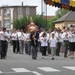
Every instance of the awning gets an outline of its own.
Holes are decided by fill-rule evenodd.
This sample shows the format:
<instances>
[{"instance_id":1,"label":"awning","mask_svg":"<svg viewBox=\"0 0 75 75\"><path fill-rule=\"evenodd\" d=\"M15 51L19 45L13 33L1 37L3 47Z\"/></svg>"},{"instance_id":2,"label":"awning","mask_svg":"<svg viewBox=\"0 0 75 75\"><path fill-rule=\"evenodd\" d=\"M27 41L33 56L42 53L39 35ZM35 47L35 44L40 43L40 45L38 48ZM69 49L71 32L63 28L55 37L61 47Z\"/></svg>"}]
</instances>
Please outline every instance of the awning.
<instances>
[{"instance_id":1,"label":"awning","mask_svg":"<svg viewBox=\"0 0 75 75\"><path fill-rule=\"evenodd\" d=\"M75 11L75 0L44 0L44 1L47 5L51 5L59 8L63 8L71 11Z\"/></svg>"}]
</instances>

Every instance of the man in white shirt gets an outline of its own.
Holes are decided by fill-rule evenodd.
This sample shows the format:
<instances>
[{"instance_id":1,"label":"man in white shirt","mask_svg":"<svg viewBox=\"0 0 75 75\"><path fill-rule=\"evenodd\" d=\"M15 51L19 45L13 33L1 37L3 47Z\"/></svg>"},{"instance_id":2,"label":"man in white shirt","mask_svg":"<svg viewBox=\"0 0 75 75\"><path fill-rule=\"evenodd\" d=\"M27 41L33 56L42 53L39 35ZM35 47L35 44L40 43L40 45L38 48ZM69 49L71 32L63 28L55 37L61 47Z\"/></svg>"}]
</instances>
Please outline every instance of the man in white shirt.
<instances>
[{"instance_id":1,"label":"man in white shirt","mask_svg":"<svg viewBox=\"0 0 75 75\"><path fill-rule=\"evenodd\" d=\"M21 30L21 34L19 42L20 48L20 52L19 50L20 54L22 54L24 53L24 37L25 35L22 29Z\"/></svg>"},{"instance_id":2,"label":"man in white shirt","mask_svg":"<svg viewBox=\"0 0 75 75\"><path fill-rule=\"evenodd\" d=\"M17 43L16 45L17 40L17 36L16 29L13 29L13 32L11 36L13 44L13 53L16 53Z\"/></svg>"},{"instance_id":3,"label":"man in white shirt","mask_svg":"<svg viewBox=\"0 0 75 75\"><path fill-rule=\"evenodd\" d=\"M27 32L29 31L26 31L25 36L25 50L26 54L30 55L31 53L31 47L30 42L31 44L30 37L30 33Z\"/></svg>"},{"instance_id":4,"label":"man in white shirt","mask_svg":"<svg viewBox=\"0 0 75 75\"><path fill-rule=\"evenodd\" d=\"M21 34L21 30L19 28L17 31L17 53L20 53L20 46Z\"/></svg>"},{"instance_id":5,"label":"man in white shirt","mask_svg":"<svg viewBox=\"0 0 75 75\"><path fill-rule=\"evenodd\" d=\"M8 45L7 44L8 35L6 31L6 28L3 28L3 31L1 33L1 59L6 59L7 51L8 46L7 48Z\"/></svg>"},{"instance_id":6,"label":"man in white shirt","mask_svg":"<svg viewBox=\"0 0 75 75\"><path fill-rule=\"evenodd\" d=\"M60 56L60 53L59 55L61 46L62 38L61 30L58 30L57 33L56 37L57 41L57 47L56 52L56 56Z\"/></svg>"},{"instance_id":7,"label":"man in white shirt","mask_svg":"<svg viewBox=\"0 0 75 75\"><path fill-rule=\"evenodd\" d=\"M69 45L69 33L67 28L66 27L62 35L64 46L64 57L67 58L67 54Z\"/></svg>"}]
</instances>

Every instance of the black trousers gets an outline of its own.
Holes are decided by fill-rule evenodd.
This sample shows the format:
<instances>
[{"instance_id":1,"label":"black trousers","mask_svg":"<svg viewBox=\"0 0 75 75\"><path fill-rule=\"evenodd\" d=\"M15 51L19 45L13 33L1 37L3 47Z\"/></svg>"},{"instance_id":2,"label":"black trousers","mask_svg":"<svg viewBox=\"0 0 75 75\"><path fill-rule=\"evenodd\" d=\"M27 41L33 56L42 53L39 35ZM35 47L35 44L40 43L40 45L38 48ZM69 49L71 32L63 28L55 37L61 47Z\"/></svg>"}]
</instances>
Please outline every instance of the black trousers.
<instances>
[{"instance_id":1,"label":"black trousers","mask_svg":"<svg viewBox=\"0 0 75 75\"><path fill-rule=\"evenodd\" d=\"M5 56L7 56L8 46L8 41L6 41L6 52Z\"/></svg>"},{"instance_id":2,"label":"black trousers","mask_svg":"<svg viewBox=\"0 0 75 75\"><path fill-rule=\"evenodd\" d=\"M42 56L46 56L46 54L47 46L43 47L41 47L42 51Z\"/></svg>"},{"instance_id":3,"label":"black trousers","mask_svg":"<svg viewBox=\"0 0 75 75\"><path fill-rule=\"evenodd\" d=\"M13 40L13 53L17 52L16 51L16 40Z\"/></svg>"},{"instance_id":4,"label":"black trousers","mask_svg":"<svg viewBox=\"0 0 75 75\"><path fill-rule=\"evenodd\" d=\"M6 56L6 54L7 50L6 52L7 44L6 46L7 41L2 41L1 39L1 58L5 58Z\"/></svg>"},{"instance_id":5,"label":"black trousers","mask_svg":"<svg viewBox=\"0 0 75 75\"><path fill-rule=\"evenodd\" d=\"M19 53L20 50L19 41L18 39L16 42L17 53Z\"/></svg>"},{"instance_id":6,"label":"black trousers","mask_svg":"<svg viewBox=\"0 0 75 75\"><path fill-rule=\"evenodd\" d=\"M56 55L59 56L61 46L61 42L58 42L57 44Z\"/></svg>"},{"instance_id":7,"label":"black trousers","mask_svg":"<svg viewBox=\"0 0 75 75\"><path fill-rule=\"evenodd\" d=\"M25 53L28 54L28 43L25 43Z\"/></svg>"},{"instance_id":8,"label":"black trousers","mask_svg":"<svg viewBox=\"0 0 75 75\"><path fill-rule=\"evenodd\" d=\"M32 59L36 59L37 57L38 50L38 46L32 46Z\"/></svg>"}]
</instances>

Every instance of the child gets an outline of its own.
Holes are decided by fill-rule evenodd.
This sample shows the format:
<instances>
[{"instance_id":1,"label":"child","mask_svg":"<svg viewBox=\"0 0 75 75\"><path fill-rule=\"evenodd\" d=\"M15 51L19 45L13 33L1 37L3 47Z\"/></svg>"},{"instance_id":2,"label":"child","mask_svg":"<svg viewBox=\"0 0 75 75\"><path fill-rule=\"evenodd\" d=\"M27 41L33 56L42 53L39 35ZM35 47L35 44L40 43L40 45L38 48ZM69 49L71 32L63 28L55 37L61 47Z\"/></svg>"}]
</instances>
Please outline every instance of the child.
<instances>
[{"instance_id":1,"label":"child","mask_svg":"<svg viewBox=\"0 0 75 75\"><path fill-rule=\"evenodd\" d=\"M54 60L54 56L56 52L57 39L56 40L55 33L53 31L51 37L49 41L51 50L52 60Z\"/></svg>"},{"instance_id":2,"label":"child","mask_svg":"<svg viewBox=\"0 0 75 75\"><path fill-rule=\"evenodd\" d=\"M40 37L41 46L42 52L42 59L45 58L46 58L46 52L48 44L48 40L47 35L48 34L44 33L43 32L42 37Z\"/></svg>"}]
</instances>

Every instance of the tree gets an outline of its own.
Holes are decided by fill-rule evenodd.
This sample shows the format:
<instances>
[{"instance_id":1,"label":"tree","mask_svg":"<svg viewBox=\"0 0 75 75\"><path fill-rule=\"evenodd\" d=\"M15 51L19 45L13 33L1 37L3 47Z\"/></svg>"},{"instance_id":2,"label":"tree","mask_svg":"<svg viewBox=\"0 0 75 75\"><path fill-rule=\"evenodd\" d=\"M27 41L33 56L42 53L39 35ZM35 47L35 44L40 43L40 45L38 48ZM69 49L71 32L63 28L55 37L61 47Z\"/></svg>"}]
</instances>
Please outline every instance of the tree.
<instances>
[{"instance_id":1,"label":"tree","mask_svg":"<svg viewBox=\"0 0 75 75\"><path fill-rule=\"evenodd\" d=\"M41 27L46 29L47 31L48 27L47 29L48 24L48 20L44 18L43 19L43 15L35 15L34 17L33 15L33 20L36 25L40 28Z\"/></svg>"},{"instance_id":2,"label":"tree","mask_svg":"<svg viewBox=\"0 0 75 75\"><path fill-rule=\"evenodd\" d=\"M61 17L70 11L68 10L62 9L58 9L56 12L56 17L60 18Z\"/></svg>"},{"instance_id":3,"label":"tree","mask_svg":"<svg viewBox=\"0 0 75 75\"><path fill-rule=\"evenodd\" d=\"M13 23L14 28L19 29L25 29L25 28L30 22L29 15L28 17L24 17L20 19L16 19Z\"/></svg>"},{"instance_id":4,"label":"tree","mask_svg":"<svg viewBox=\"0 0 75 75\"><path fill-rule=\"evenodd\" d=\"M49 23L48 24L48 20L42 17L42 15L33 15L32 18L34 23L40 28L41 27L46 29L47 30L49 28L47 27ZM27 16L24 17L20 19L16 19L13 23L14 28L19 29L24 29L30 22L30 17L32 16L29 16L25 17Z\"/></svg>"},{"instance_id":5,"label":"tree","mask_svg":"<svg viewBox=\"0 0 75 75\"><path fill-rule=\"evenodd\" d=\"M54 17L49 20L49 22L48 26L49 24L48 28L53 29L55 26L54 22L52 22L58 19L57 17Z\"/></svg>"}]
</instances>

